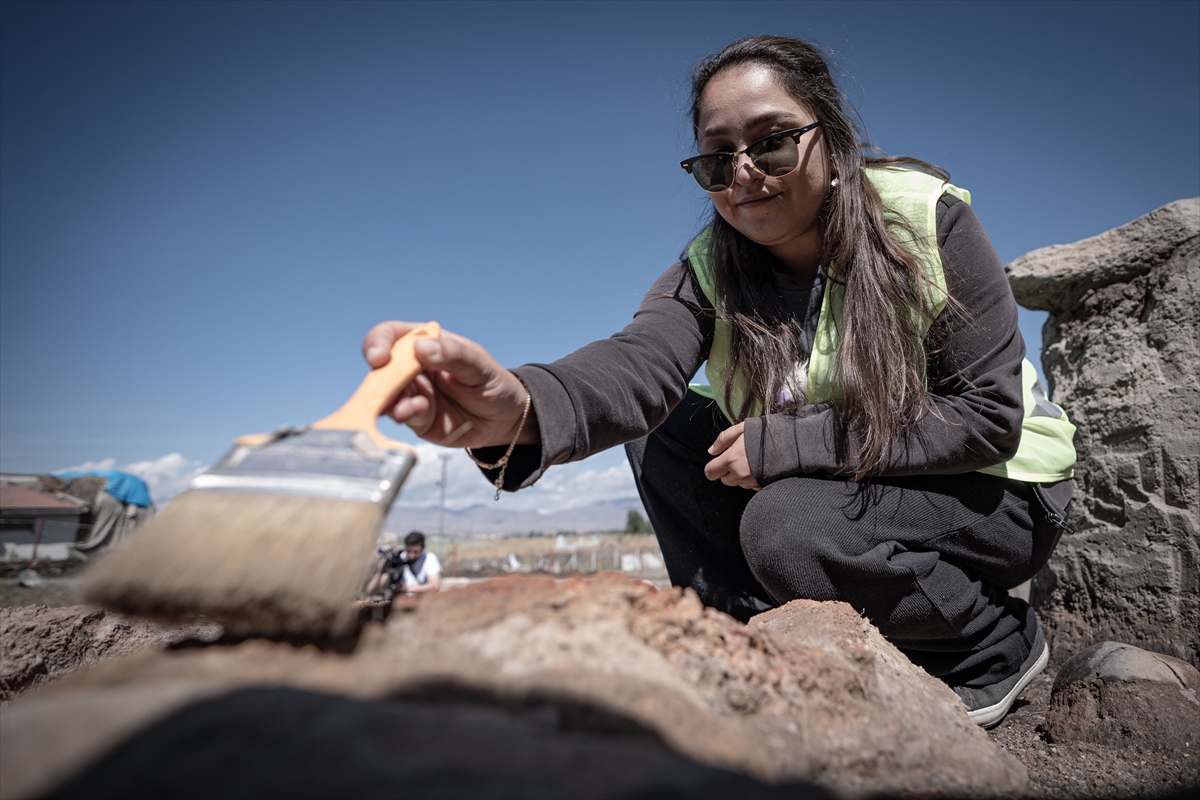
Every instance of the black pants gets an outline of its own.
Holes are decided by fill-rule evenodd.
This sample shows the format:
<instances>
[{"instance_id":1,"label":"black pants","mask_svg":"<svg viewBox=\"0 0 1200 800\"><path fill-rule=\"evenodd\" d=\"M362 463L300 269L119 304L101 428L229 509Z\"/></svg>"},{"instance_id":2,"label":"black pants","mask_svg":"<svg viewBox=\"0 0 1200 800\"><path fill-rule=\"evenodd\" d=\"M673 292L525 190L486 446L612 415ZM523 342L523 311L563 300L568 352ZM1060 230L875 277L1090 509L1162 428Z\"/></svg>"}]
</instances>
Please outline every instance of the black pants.
<instances>
[{"instance_id":1,"label":"black pants","mask_svg":"<svg viewBox=\"0 0 1200 800\"><path fill-rule=\"evenodd\" d=\"M1048 518L1030 485L977 473L874 479L856 483L825 475L785 478L754 492L707 480L703 474L708 448L728 423L713 402L690 392L661 427L626 448L639 491L659 541L673 585L692 587L704 602L742 620L796 598L848 601L917 664L954 685L985 686L1015 674L1030 651L1038 623L1030 606L1006 591L1030 578L1046 562L1061 532Z\"/></svg>"}]
</instances>

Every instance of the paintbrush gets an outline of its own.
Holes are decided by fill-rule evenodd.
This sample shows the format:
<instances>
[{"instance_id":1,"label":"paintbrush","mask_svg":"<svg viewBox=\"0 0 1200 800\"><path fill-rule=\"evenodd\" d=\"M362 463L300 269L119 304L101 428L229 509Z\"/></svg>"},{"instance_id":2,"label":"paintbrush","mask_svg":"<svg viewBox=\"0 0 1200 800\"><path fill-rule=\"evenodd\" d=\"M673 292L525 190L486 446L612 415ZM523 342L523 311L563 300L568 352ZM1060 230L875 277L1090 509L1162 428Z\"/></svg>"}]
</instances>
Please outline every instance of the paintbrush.
<instances>
[{"instance_id":1,"label":"paintbrush","mask_svg":"<svg viewBox=\"0 0 1200 800\"><path fill-rule=\"evenodd\" d=\"M220 622L229 634L319 639L345 634L355 619L353 600L363 582L383 519L416 460L415 449L380 434L376 421L421 369L413 350L416 338L438 336L441 328L433 321L405 335L393 345L390 363L369 373L353 396L335 413L309 426L241 437L221 460L191 481L190 488L90 570L81 589L84 600L122 613L175 621L200 616Z\"/></svg>"}]
</instances>

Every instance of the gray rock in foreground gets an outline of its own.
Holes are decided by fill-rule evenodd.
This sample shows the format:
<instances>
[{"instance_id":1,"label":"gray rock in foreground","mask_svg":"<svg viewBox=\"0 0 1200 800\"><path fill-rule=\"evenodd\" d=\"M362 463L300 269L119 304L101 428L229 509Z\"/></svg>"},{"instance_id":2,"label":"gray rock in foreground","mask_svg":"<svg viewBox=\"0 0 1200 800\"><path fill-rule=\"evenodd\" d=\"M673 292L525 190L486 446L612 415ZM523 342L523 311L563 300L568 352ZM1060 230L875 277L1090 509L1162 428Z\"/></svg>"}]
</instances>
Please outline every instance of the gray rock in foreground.
<instances>
[{"instance_id":1,"label":"gray rock in foreground","mask_svg":"<svg viewBox=\"0 0 1200 800\"><path fill-rule=\"evenodd\" d=\"M385 625L369 625L353 654L339 654L262 641L135 654L68 677L14 702L0 719L0 780L12 796L40 795L92 766L103 767L102 755L174 720L186 728L241 714L244 703L270 704L272 716L287 720L348 720L349 708L337 698L358 701L353 720L425 714L437 696L466 715L506 724L470 698L485 698L484 706L546 711L547 720L513 719L512 737L531 736L529 725L555 728L558 717L601 720L600 728L636 733L653 744L634 760L643 765L669 765L656 746L695 766L735 773L769 784L814 784L834 792L974 796L1022 792L1027 780L1025 768L968 719L954 692L910 662L846 604L796 601L743 624L703 606L691 591L663 590L609 572L591 580L512 576L425 597L409 612L395 612ZM566 770L574 757L586 762L593 742L572 751L569 738L548 742L543 771ZM230 701L230 693L265 687L296 690L292 698L243 693ZM463 739L430 730L430 744L454 748ZM595 796L620 796L616 774L607 790L595 783ZM309 768L300 747L287 756L301 770ZM475 751L475 758L502 757L505 741L493 753ZM350 750L366 753L374 744L358 740ZM182 756L158 752L148 765ZM449 715L445 731L462 729ZM700 775L669 768L667 776Z\"/></svg>"},{"instance_id":2,"label":"gray rock in foreground","mask_svg":"<svg viewBox=\"0 0 1200 800\"><path fill-rule=\"evenodd\" d=\"M1091 678L1097 678L1109 683L1116 682L1142 680L1155 682L1174 687L1185 693L1185 697L1190 698L1200 704L1200 696L1196 696L1196 690L1200 690L1200 671L1190 664L1179 659L1148 651L1118 642L1106 641L1092 646L1070 658L1057 673L1052 692L1058 692L1073 683Z\"/></svg>"},{"instance_id":3,"label":"gray rock in foreground","mask_svg":"<svg viewBox=\"0 0 1200 800\"><path fill-rule=\"evenodd\" d=\"M1090 644L1106 639L1126 641L1200 665L1200 396L1198 332L1200 328L1200 197L1177 201L1121 227L1083 241L1036 250L1007 266L1016 300L1026 307L1051 311L1043 332L1043 364L1052 395L1077 425L1076 497L1069 517L1077 532L1063 537L1048 567L1035 579L1032 599L1047 630L1056 664Z\"/></svg>"},{"instance_id":4,"label":"gray rock in foreground","mask_svg":"<svg viewBox=\"0 0 1200 800\"><path fill-rule=\"evenodd\" d=\"M504 797L627 798L777 798L781 800L829 799L835 796L811 784L768 785L735 773L703 767L669 750L650 732L590 707L571 706L549 699L516 705L476 693L437 692L370 703L332 695L277 688L250 688L195 703L148 728L46 798L126 796L131 792L150 797L393 797L467 800ZM304 753L304 768L279 769Z\"/></svg>"},{"instance_id":5,"label":"gray rock in foreground","mask_svg":"<svg viewBox=\"0 0 1200 800\"><path fill-rule=\"evenodd\" d=\"M1055 743L1080 742L1122 747L1134 744L1177 757L1191 757L1200 741L1200 671L1185 661L1114 642L1104 642L1086 649L1066 662L1056 678L1044 727L1048 740Z\"/></svg>"}]
</instances>

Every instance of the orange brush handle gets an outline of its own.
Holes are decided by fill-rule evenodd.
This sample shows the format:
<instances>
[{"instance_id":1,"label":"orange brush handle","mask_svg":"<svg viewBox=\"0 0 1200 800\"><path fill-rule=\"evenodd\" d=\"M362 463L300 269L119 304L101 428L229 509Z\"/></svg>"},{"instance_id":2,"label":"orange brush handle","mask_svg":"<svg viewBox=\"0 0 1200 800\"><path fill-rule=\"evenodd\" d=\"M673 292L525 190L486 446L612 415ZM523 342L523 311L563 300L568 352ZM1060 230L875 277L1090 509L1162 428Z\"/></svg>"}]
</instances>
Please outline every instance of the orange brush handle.
<instances>
[{"instance_id":1,"label":"orange brush handle","mask_svg":"<svg viewBox=\"0 0 1200 800\"><path fill-rule=\"evenodd\" d=\"M367 433L374 442L383 449L409 449L408 445L389 439L378 431L377 419L394 404L400 393L422 369L415 356L414 347L417 338L436 338L440 336L440 326L435 322L429 322L397 339L392 348L390 361L382 367L372 370L345 404L330 416L312 424L313 429L355 430Z\"/></svg>"}]
</instances>

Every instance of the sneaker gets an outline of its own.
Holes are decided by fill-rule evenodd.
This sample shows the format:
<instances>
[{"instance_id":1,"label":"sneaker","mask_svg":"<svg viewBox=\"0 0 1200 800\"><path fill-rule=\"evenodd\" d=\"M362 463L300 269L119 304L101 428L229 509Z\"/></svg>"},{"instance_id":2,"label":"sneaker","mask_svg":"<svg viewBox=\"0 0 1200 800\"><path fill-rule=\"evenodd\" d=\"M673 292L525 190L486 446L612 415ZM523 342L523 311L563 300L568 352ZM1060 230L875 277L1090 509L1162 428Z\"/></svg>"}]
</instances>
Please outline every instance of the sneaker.
<instances>
[{"instance_id":1,"label":"sneaker","mask_svg":"<svg viewBox=\"0 0 1200 800\"><path fill-rule=\"evenodd\" d=\"M965 687L954 687L955 692L967 707L968 715L972 721L985 728L990 728L1000 723L1008 712L1012 704L1031 681L1045 669L1049 659L1049 651L1040 626L1038 626L1034 642L1030 652L1017 673L999 682L979 688Z\"/></svg>"}]
</instances>

